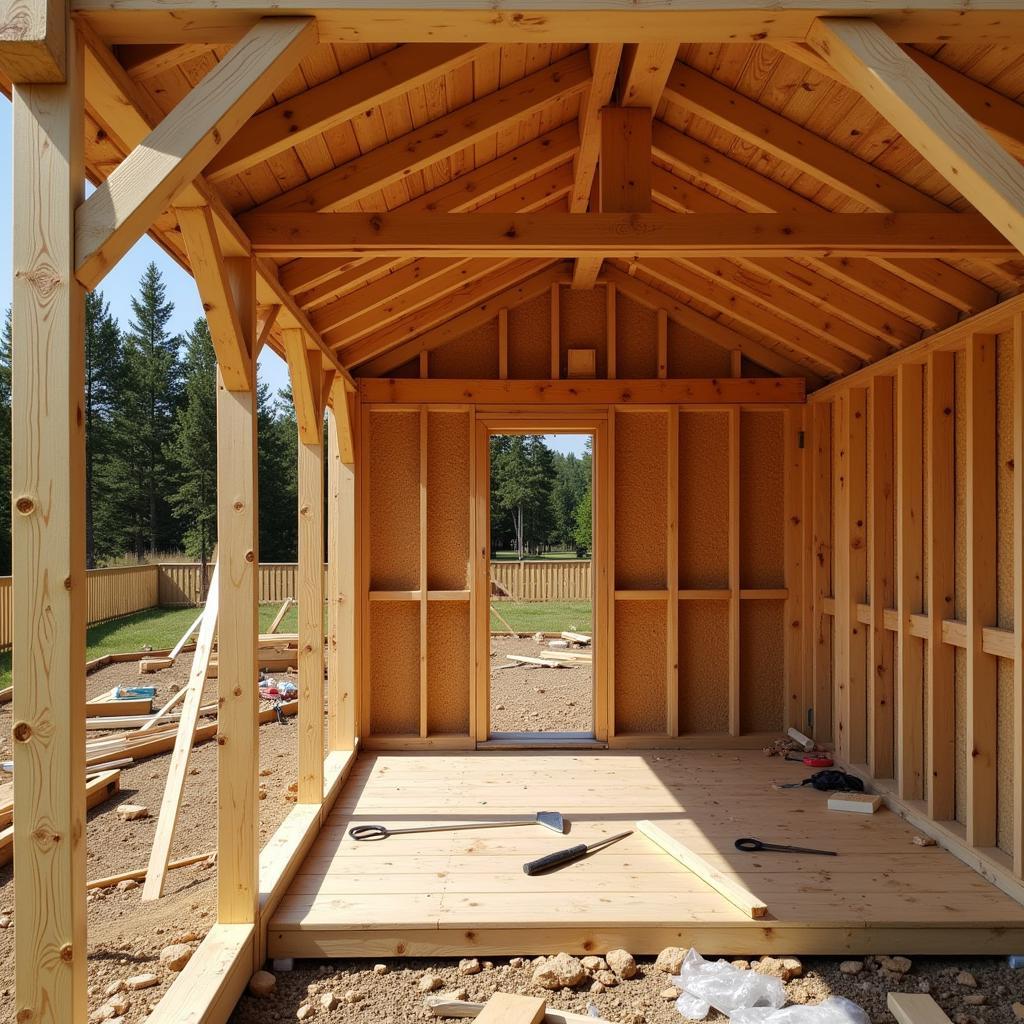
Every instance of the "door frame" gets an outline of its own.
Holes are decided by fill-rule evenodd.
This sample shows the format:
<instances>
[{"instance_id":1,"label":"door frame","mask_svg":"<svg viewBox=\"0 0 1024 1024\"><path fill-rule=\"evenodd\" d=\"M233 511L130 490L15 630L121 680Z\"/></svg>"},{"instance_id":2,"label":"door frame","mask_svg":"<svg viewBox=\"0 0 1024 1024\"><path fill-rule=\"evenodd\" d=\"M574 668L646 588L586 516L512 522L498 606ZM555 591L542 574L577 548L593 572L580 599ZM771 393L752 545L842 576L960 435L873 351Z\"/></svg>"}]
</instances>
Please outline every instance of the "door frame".
<instances>
[{"instance_id":1,"label":"door frame","mask_svg":"<svg viewBox=\"0 0 1024 1024\"><path fill-rule=\"evenodd\" d=\"M476 655L471 700L471 728L477 745L490 741L490 597L489 574L490 550L490 458L489 439L492 434L532 435L586 433L593 437L592 476L593 540L591 568L593 647L592 683L593 689L593 741L607 742L609 717L609 588L608 561L610 534L611 495L609 489L609 438L607 406L590 409L539 409L535 411L478 411L475 418L474 456L475 546L471 596ZM565 746L556 734L539 733L521 742L533 746Z\"/></svg>"}]
</instances>

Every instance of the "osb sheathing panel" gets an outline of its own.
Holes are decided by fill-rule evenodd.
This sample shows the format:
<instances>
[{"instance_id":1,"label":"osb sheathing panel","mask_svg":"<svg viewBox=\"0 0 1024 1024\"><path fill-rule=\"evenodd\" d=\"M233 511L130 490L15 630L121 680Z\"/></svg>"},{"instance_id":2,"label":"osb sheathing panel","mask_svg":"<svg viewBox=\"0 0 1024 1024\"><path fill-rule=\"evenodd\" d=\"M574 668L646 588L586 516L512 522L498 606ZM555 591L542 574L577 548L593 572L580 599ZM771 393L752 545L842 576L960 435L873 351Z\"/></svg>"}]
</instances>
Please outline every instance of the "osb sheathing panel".
<instances>
[{"instance_id":1,"label":"osb sheathing panel","mask_svg":"<svg viewBox=\"0 0 1024 1024\"><path fill-rule=\"evenodd\" d=\"M679 417L679 514L678 545L679 585L681 589L724 588L729 586L728 505L729 422L727 413L681 411Z\"/></svg>"},{"instance_id":2,"label":"osb sheathing panel","mask_svg":"<svg viewBox=\"0 0 1024 1024\"><path fill-rule=\"evenodd\" d=\"M784 425L782 412L745 412L741 414L740 433L741 464L740 469L740 562L741 584L744 588L782 588L785 584L783 546L784 524Z\"/></svg>"},{"instance_id":3,"label":"osb sheathing panel","mask_svg":"<svg viewBox=\"0 0 1024 1024\"><path fill-rule=\"evenodd\" d=\"M668 412L616 412L615 419L615 585L617 589L666 589L667 495L667 452Z\"/></svg>"},{"instance_id":4,"label":"osb sheathing panel","mask_svg":"<svg viewBox=\"0 0 1024 1024\"><path fill-rule=\"evenodd\" d=\"M470 526L470 473L471 447L470 416L464 412L429 412L428 416L427 437L427 564L428 590L463 590L469 588Z\"/></svg>"},{"instance_id":5,"label":"osb sheathing panel","mask_svg":"<svg viewBox=\"0 0 1024 1024\"><path fill-rule=\"evenodd\" d=\"M666 729L666 701L667 609L664 600L616 601L615 606L614 641L615 683L615 730L617 734L663 734Z\"/></svg>"},{"instance_id":6,"label":"osb sheathing panel","mask_svg":"<svg viewBox=\"0 0 1024 1024\"><path fill-rule=\"evenodd\" d=\"M626 379L648 379L657 377L657 315L655 311L632 300L620 292L616 301L616 377Z\"/></svg>"},{"instance_id":7,"label":"osb sheathing panel","mask_svg":"<svg viewBox=\"0 0 1024 1024\"><path fill-rule=\"evenodd\" d=\"M596 353L596 378L607 378L607 288L599 286L589 290L574 289L566 287L560 289L559 343L560 357L560 376L566 376L568 349L594 349Z\"/></svg>"},{"instance_id":8,"label":"osb sheathing panel","mask_svg":"<svg viewBox=\"0 0 1024 1024\"><path fill-rule=\"evenodd\" d=\"M679 601L678 653L679 663L679 720L681 733L726 733L728 729L728 630L729 608L727 601L687 601Z\"/></svg>"},{"instance_id":9,"label":"osb sheathing panel","mask_svg":"<svg viewBox=\"0 0 1024 1024\"><path fill-rule=\"evenodd\" d=\"M419 637L419 601L374 601L369 604L370 626L370 730L372 735L418 734L420 698Z\"/></svg>"},{"instance_id":10,"label":"osb sheathing panel","mask_svg":"<svg viewBox=\"0 0 1024 1024\"><path fill-rule=\"evenodd\" d=\"M429 358L429 374L431 378L495 379L499 376L498 323L496 317L487 323L432 351Z\"/></svg>"},{"instance_id":11,"label":"osb sheathing panel","mask_svg":"<svg viewBox=\"0 0 1024 1024\"><path fill-rule=\"evenodd\" d=\"M542 295L530 301L509 309L508 318L508 376L513 379L549 379L551 374L551 342L550 299L549 295Z\"/></svg>"},{"instance_id":12,"label":"osb sheathing panel","mask_svg":"<svg viewBox=\"0 0 1024 1024\"><path fill-rule=\"evenodd\" d=\"M955 503L954 526L954 599L955 619L966 621L967 612L966 575L966 445L967 441L966 416L966 360L962 351L954 355L954 481ZM966 821L966 655L964 649L957 648L954 659L955 671L955 811L956 819L963 825Z\"/></svg>"},{"instance_id":13,"label":"osb sheathing panel","mask_svg":"<svg viewBox=\"0 0 1024 1024\"><path fill-rule=\"evenodd\" d=\"M1001 335L997 340L997 592L997 626L1010 630L1014 628L1013 589L1013 351L1011 335ZM1013 663L1007 659L999 659L997 670L997 838L998 846L1009 853L1013 853Z\"/></svg>"},{"instance_id":14,"label":"osb sheathing panel","mask_svg":"<svg viewBox=\"0 0 1024 1024\"><path fill-rule=\"evenodd\" d=\"M441 734L467 734L469 730L470 652L470 619L468 602L429 601L427 615L428 734L432 735Z\"/></svg>"},{"instance_id":15,"label":"osb sheathing panel","mask_svg":"<svg viewBox=\"0 0 1024 1024\"><path fill-rule=\"evenodd\" d=\"M369 439L369 515L371 578L371 590L406 590L419 588L419 414L415 412L389 412L370 412Z\"/></svg>"},{"instance_id":16,"label":"osb sheathing panel","mask_svg":"<svg viewBox=\"0 0 1024 1024\"><path fill-rule=\"evenodd\" d=\"M741 600L740 625L741 656L740 669L741 731L745 733L775 731L783 728L784 648L784 605L782 601Z\"/></svg>"},{"instance_id":17,"label":"osb sheathing panel","mask_svg":"<svg viewBox=\"0 0 1024 1024\"><path fill-rule=\"evenodd\" d=\"M731 360L729 351L699 336L692 334L670 319L668 326L668 376L680 378L697 378L728 377L731 371Z\"/></svg>"}]
</instances>

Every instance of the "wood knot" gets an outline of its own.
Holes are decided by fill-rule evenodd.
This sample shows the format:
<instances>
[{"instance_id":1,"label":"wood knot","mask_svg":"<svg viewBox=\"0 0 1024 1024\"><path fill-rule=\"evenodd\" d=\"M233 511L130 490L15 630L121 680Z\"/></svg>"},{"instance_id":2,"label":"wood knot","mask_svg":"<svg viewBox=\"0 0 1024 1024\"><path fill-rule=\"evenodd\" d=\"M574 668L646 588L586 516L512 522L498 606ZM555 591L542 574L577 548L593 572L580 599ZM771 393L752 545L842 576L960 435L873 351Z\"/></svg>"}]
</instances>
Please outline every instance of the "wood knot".
<instances>
[{"instance_id":1,"label":"wood knot","mask_svg":"<svg viewBox=\"0 0 1024 1024\"><path fill-rule=\"evenodd\" d=\"M16 500L15 505L18 512L23 515L27 515L33 512L35 508L35 502L30 496L21 496Z\"/></svg>"},{"instance_id":2,"label":"wood knot","mask_svg":"<svg viewBox=\"0 0 1024 1024\"><path fill-rule=\"evenodd\" d=\"M254 562L254 553L252 550L248 550L245 555L245 561L249 563Z\"/></svg>"},{"instance_id":3,"label":"wood knot","mask_svg":"<svg viewBox=\"0 0 1024 1024\"><path fill-rule=\"evenodd\" d=\"M242 696L242 690L240 687L236 686L233 691L233 695L237 697Z\"/></svg>"},{"instance_id":4,"label":"wood knot","mask_svg":"<svg viewBox=\"0 0 1024 1024\"><path fill-rule=\"evenodd\" d=\"M223 734L219 733L215 737L217 745L222 746L226 744L226 738Z\"/></svg>"},{"instance_id":5,"label":"wood knot","mask_svg":"<svg viewBox=\"0 0 1024 1024\"><path fill-rule=\"evenodd\" d=\"M240 500L236 500L233 504L233 508L235 512L240 512L245 508L244 503Z\"/></svg>"},{"instance_id":6,"label":"wood knot","mask_svg":"<svg viewBox=\"0 0 1024 1024\"><path fill-rule=\"evenodd\" d=\"M27 283L37 294L40 299L52 298L62 284L62 277L54 267L44 264L24 273L20 273L18 277Z\"/></svg>"},{"instance_id":7,"label":"wood knot","mask_svg":"<svg viewBox=\"0 0 1024 1024\"><path fill-rule=\"evenodd\" d=\"M68 963L72 962L73 958L73 948L71 943L65 943L60 947L59 954L62 961Z\"/></svg>"},{"instance_id":8,"label":"wood knot","mask_svg":"<svg viewBox=\"0 0 1024 1024\"><path fill-rule=\"evenodd\" d=\"M32 727L26 722L20 722L15 724L12 733L13 737L16 741L23 742L27 741L32 735Z\"/></svg>"}]
</instances>

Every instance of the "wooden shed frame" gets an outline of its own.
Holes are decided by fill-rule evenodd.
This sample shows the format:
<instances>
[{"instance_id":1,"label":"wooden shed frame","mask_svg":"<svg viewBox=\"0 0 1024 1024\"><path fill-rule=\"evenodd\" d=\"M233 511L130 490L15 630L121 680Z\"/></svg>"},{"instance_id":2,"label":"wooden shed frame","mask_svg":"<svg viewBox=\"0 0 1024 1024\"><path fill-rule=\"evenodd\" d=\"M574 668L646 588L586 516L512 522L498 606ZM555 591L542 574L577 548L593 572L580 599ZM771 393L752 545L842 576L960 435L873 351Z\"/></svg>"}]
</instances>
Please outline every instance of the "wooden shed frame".
<instances>
[{"instance_id":1,"label":"wooden shed frame","mask_svg":"<svg viewBox=\"0 0 1024 1024\"><path fill-rule=\"evenodd\" d=\"M486 742L486 488L480 485L489 427L571 425L596 432L596 741L628 749L753 747L792 724L807 730L885 793L887 803L1018 902L1024 901L1024 480L1024 325L1020 262L1024 249L1024 110L1010 55L1024 44L1024 6L1014 0L838 0L820 5L756 0L522 0L277 0L11 0L0 5L0 74L14 104L14 696L17 1021L80 1024L87 1018L84 741L85 645L83 297L146 231L196 277L218 356L219 676L218 919L150 1021L225 1021L266 951L269 923L363 749L460 750ZM258 847L256 359L265 344L288 360L299 431L299 801L262 851ZM680 426L694 413L723 417L725 581L691 587L680 574ZM374 414L410 417L407 479L415 482L415 583L374 589ZM430 416L461 415L468 426L463 547L451 548L467 582L431 592L428 534ZM680 715L680 613L691 601L724 608L724 726L691 733ZM431 729L430 609L466 606L471 630L466 716L455 733ZM408 625L419 646L400 720L376 728L372 610L416 603ZM782 685L745 712L744 605L770 607ZM565 379L567 305L605 288L595 380ZM778 454L756 499L777 502L771 545L744 531L758 520L743 497L744 416L779 417L748 466L752 480ZM453 96L416 93L422 112L360 141L327 134L446 75ZM751 59L786 96L826 89L839 121L823 124L738 80ZM662 690L627 672L617 621L649 634ZM537 373L516 370L518 311L547 302ZM625 499L653 480L656 528L640 569L622 556L642 520ZM745 581L743 545L770 549L782 580ZM636 336L616 341L626 319L650 315L641 371ZM493 352L493 373L436 375L436 365L466 365ZM707 347L715 372L680 372ZM319 612L330 609L326 655Z\"/></svg>"}]
</instances>

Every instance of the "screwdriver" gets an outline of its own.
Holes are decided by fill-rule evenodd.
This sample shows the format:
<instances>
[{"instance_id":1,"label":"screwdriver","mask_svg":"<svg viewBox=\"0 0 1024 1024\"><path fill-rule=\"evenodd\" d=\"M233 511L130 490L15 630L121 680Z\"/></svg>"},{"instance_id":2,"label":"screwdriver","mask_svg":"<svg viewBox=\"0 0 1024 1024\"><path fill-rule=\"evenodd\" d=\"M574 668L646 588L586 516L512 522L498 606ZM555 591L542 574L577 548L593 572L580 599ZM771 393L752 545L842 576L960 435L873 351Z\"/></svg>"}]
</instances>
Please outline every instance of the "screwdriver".
<instances>
[{"instance_id":1,"label":"screwdriver","mask_svg":"<svg viewBox=\"0 0 1024 1024\"><path fill-rule=\"evenodd\" d=\"M524 864L522 869L526 875L535 875L577 860L592 852L624 838L632 834L630 830L594 843L590 845L581 844L558 851Z\"/></svg>"}]
</instances>

